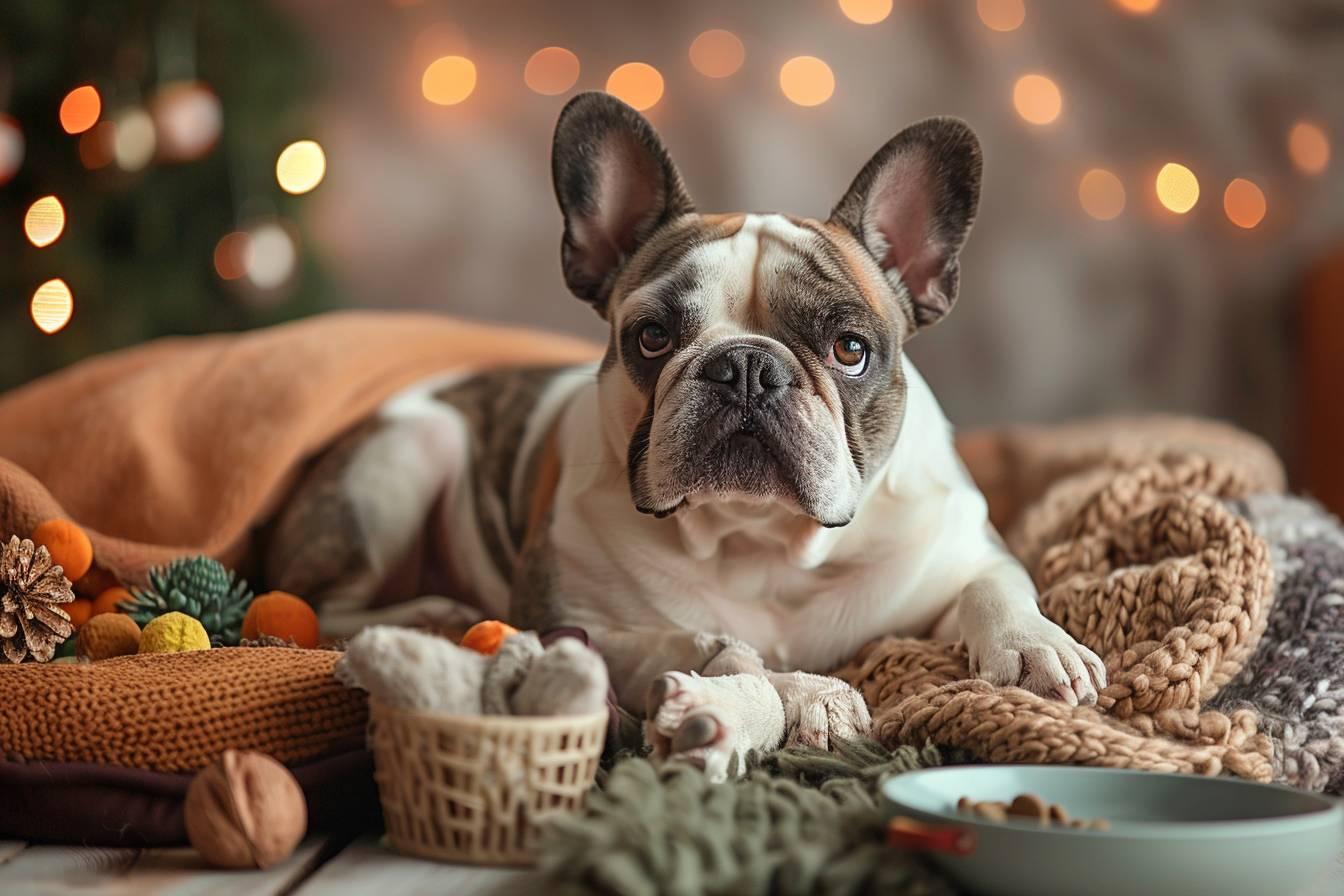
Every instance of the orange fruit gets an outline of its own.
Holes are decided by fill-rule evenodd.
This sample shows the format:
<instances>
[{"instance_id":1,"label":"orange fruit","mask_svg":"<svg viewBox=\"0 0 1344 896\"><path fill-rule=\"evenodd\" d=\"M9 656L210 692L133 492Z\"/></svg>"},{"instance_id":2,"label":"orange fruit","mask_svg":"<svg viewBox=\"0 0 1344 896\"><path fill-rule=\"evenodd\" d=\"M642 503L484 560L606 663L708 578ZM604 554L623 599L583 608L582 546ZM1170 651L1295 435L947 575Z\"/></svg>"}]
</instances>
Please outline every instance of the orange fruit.
<instances>
[{"instance_id":1,"label":"orange fruit","mask_svg":"<svg viewBox=\"0 0 1344 896\"><path fill-rule=\"evenodd\" d=\"M503 622L495 620L484 620L472 626L464 635L460 643L461 646L486 655L492 655L497 652L504 641L509 637L518 633L517 629Z\"/></svg>"},{"instance_id":2,"label":"orange fruit","mask_svg":"<svg viewBox=\"0 0 1344 896\"><path fill-rule=\"evenodd\" d=\"M128 590L122 587L111 587L99 593L93 602L93 615L121 612L118 606L119 602L132 600L133 596Z\"/></svg>"},{"instance_id":3,"label":"orange fruit","mask_svg":"<svg viewBox=\"0 0 1344 896\"><path fill-rule=\"evenodd\" d=\"M69 520L53 519L41 523L33 532L31 538L36 544L46 546L54 563L62 566L65 577L73 582L83 577L92 565L93 551L90 539L83 529Z\"/></svg>"},{"instance_id":4,"label":"orange fruit","mask_svg":"<svg viewBox=\"0 0 1344 896\"><path fill-rule=\"evenodd\" d=\"M72 623L77 630L84 625L93 614L93 602L87 599L79 598L65 604L61 605L69 616Z\"/></svg>"},{"instance_id":5,"label":"orange fruit","mask_svg":"<svg viewBox=\"0 0 1344 896\"><path fill-rule=\"evenodd\" d=\"M282 591L273 591L257 596L251 603L242 624L241 637L247 640L256 640L263 634L295 642L300 647L315 648L319 642L320 635L317 615L309 604L297 596Z\"/></svg>"}]
</instances>

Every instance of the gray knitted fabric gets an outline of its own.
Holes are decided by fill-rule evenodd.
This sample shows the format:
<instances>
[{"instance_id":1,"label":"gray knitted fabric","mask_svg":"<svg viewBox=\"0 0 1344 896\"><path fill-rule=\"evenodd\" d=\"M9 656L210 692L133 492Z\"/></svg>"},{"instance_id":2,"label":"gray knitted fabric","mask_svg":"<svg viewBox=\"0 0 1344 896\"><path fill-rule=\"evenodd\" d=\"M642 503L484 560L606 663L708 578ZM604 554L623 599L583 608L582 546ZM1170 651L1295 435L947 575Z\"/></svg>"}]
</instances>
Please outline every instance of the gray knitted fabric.
<instances>
[{"instance_id":1,"label":"gray knitted fabric","mask_svg":"<svg viewBox=\"0 0 1344 896\"><path fill-rule=\"evenodd\" d=\"M646 758L634 757L618 760L601 789L591 793L584 811L552 822L541 848L541 867L549 894L609 894L615 896L778 894L911 894L915 896L947 896L952 888L927 868L918 856L884 846L884 822L876 788L883 777L911 769L940 765L945 759L935 747L886 749L877 744L833 742L834 752L791 746L757 760L744 779L712 785L701 771L677 762L657 769Z\"/></svg>"},{"instance_id":2,"label":"gray knitted fabric","mask_svg":"<svg viewBox=\"0 0 1344 896\"><path fill-rule=\"evenodd\" d=\"M1273 740L1275 780L1301 789L1339 794L1344 791L1344 529L1338 520L1314 502L1290 496L1266 494L1228 503L1269 543L1274 570L1276 595L1264 637L1239 677L1219 692L1211 707L1225 712L1247 706L1262 714L1264 731Z\"/></svg>"}]
</instances>

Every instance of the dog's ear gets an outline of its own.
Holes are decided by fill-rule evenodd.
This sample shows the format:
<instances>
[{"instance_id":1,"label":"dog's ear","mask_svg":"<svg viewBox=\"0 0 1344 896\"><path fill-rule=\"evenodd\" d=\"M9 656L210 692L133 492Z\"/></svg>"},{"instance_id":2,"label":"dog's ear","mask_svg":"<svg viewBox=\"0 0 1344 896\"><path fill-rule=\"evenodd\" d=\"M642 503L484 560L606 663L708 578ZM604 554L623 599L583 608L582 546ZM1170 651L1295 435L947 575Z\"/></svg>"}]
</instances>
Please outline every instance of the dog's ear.
<instances>
[{"instance_id":1,"label":"dog's ear","mask_svg":"<svg viewBox=\"0 0 1344 896\"><path fill-rule=\"evenodd\" d=\"M832 211L831 220L851 232L876 260L897 292L908 292L913 322L918 329L936 322L949 311L957 296L959 273L958 255L974 218L979 198L982 162L979 142L967 124L954 118L930 118L906 128L881 148L859 173L849 189Z\"/></svg>"},{"instance_id":2,"label":"dog's ear","mask_svg":"<svg viewBox=\"0 0 1344 896\"><path fill-rule=\"evenodd\" d=\"M555 193L565 220L561 259L566 281L573 294L589 302L605 317L606 302L617 273L637 248L663 223L695 209L677 170L653 127L635 110L608 94L590 91L573 98L560 114L553 142L552 165Z\"/></svg>"}]
</instances>

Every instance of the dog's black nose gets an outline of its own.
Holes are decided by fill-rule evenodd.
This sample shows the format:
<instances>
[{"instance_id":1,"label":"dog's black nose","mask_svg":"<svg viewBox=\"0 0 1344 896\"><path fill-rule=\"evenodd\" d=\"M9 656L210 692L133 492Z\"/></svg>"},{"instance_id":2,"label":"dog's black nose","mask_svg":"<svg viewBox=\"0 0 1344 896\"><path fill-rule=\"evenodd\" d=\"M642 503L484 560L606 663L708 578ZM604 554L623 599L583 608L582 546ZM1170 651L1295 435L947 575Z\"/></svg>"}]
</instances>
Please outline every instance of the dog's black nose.
<instances>
[{"instance_id":1,"label":"dog's black nose","mask_svg":"<svg viewBox=\"0 0 1344 896\"><path fill-rule=\"evenodd\" d=\"M700 376L714 385L716 390L739 401L757 400L779 391L792 383L791 373L784 361L763 348L750 345L732 345L718 350L709 357L701 368Z\"/></svg>"}]
</instances>

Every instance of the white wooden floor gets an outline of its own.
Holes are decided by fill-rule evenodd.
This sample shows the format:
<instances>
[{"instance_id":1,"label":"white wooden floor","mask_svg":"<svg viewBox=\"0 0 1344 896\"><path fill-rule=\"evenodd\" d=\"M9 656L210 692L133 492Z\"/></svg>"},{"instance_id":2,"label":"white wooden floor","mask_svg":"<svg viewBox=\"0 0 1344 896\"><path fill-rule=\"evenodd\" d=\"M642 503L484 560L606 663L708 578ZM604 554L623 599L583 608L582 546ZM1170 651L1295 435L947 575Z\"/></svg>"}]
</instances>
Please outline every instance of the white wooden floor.
<instances>
[{"instance_id":1,"label":"white wooden floor","mask_svg":"<svg viewBox=\"0 0 1344 896\"><path fill-rule=\"evenodd\" d=\"M0 894L7 896L279 896L290 893L299 896L441 896L445 894L486 894L508 896L539 893L542 885L535 874L525 869L499 869L449 865L402 857L381 846L375 836L368 835L349 842L315 838L305 841L290 860L266 871L232 872L209 870L192 849L107 849L34 845L0 840ZM1344 841L1332 867L1304 896L1339 896L1344 893Z\"/></svg>"},{"instance_id":2,"label":"white wooden floor","mask_svg":"<svg viewBox=\"0 0 1344 896\"><path fill-rule=\"evenodd\" d=\"M7 896L248 896L375 894L379 896L439 896L443 894L492 894L537 893L537 876L525 869L501 869L448 865L398 856L380 845L375 836L369 835L349 842L318 838L307 839L287 862L264 871L232 872L208 869L192 848L156 849L110 849L36 845L0 840L0 894Z\"/></svg>"}]
</instances>

